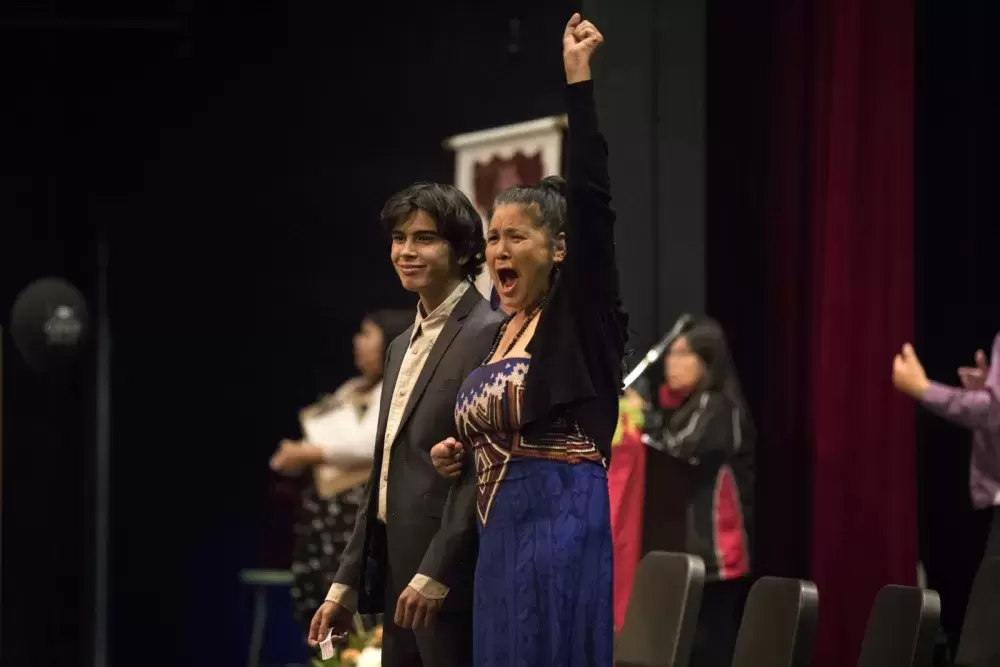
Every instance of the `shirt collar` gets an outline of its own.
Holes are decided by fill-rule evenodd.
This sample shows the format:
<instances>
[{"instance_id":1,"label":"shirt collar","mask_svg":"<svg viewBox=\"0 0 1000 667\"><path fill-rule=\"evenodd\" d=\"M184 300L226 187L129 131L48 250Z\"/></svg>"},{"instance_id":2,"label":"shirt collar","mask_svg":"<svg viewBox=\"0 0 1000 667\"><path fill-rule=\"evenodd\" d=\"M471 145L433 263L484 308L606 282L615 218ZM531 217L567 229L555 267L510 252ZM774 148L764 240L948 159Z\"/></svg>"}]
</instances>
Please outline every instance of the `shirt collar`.
<instances>
[{"instance_id":1,"label":"shirt collar","mask_svg":"<svg viewBox=\"0 0 1000 667\"><path fill-rule=\"evenodd\" d=\"M441 324L449 318L457 305L470 287L469 281L463 279L448 297L429 314L424 316L422 304L418 302L416 318L410 340L410 344L418 337L423 327L433 327Z\"/></svg>"}]
</instances>

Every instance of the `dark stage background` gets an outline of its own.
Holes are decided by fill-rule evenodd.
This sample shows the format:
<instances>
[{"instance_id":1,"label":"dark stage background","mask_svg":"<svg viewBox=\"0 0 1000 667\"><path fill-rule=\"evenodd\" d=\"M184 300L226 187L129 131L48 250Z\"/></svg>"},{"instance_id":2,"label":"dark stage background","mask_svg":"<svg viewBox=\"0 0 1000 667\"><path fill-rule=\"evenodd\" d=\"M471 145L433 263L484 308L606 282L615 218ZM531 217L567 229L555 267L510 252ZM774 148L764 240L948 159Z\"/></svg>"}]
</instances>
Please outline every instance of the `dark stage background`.
<instances>
[{"instance_id":1,"label":"dark stage background","mask_svg":"<svg viewBox=\"0 0 1000 667\"><path fill-rule=\"evenodd\" d=\"M280 437L297 435L297 409L347 378L352 369L350 338L366 309L413 303L399 288L375 220L385 196L415 179L452 181L453 159L440 144L449 135L562 112L559 33L573 4L435 2L434 7L362 5L346 9L219 1L187 4L89 2L86 10L19 4L2 13L3 99L0 111L3 309L29 280L52 272L72 279L94 299L97 238L109 240L114 391L110 654L116 664L244 665L250 600L236 580L240 567L267 565L285 556L288 544L273 542L274 506L267 460ZM92 609L89 462L93 459L91 369L84 364L73 378L37 378L21 368L8 337L5 343L4 567L2 658L12 664L89 664Z\"/></svg>"},{"instance_id":2,"label":"dark stage background","mask_svg":"<svg viewBox=\"0 0 1000 667\"><path fill-rule=\"evenodd\" d=\"M740 3L716 0L710 4L707 212L707 304L733 334L733 348L761 429L758 496L761 515L757 560L764 572L816 576L816 546L822 544L860 571L872 567L878 553L863 541L837 541L836 532L809 523L815 515L811 477L845 473L816 464L814 410L803 388L817 379L819 356L807 321L822 306L814 296L817 245L795 240L816 231L816 182L796 190L789 182L815 168L816 154L806 144L834 114L846 80L863 82L860 97L840 103L845 130L881 123L881 132L857 143L857 186L870 179L877 152L896 125L913 124L913 237L884 238L892 222L877 215L858 229L832 228L826 246L855 234L838 299L855 298L855 311L843 313L838 338L826 342L840 348L839 363L850 370L839 418L866 432L884 418L868 408L871 383L888 382L891 358L871 358L864 349L886 337L883 329L872 330L873 313L863 310L871 299L865 286L850 292L851 274L861 275L872 292L895 278L898 244L913 244L914 341L932 378L957 383L956 367L969 364L976 349L988 349L1000 326L1000 311L996 307L994 258L1000 239L994 184L997 180L1000 56L995 35L1000 6L980 0L853 3L795 2ZM916 508L882 512L887 531L917 519L919 552L931 586L942 594L944 629L953 645L957 641L969 586L982 553L987 526L972 510L968 496L969 434L919 410L916 415ZM902 113L876 118L872 100L900 95L904 62L897 61L894 71L884 60L891 53L902 59L909 50L897 40L906 30L908 12L914 28L912 121ZM846 645L817 655L818 665L856 660L856 640L867 611L856 589L855 610L838 621ZM890 438L866 442L847 478L865 479L873 457L901 443ZM849 58L839 70L821 63L838 35ZM883 173L876 190L858 201L867 207L890 182ZM824 622L829 622L831 590L820 585ZM835 95L819 105L826 85ZM874 512L853 515L870 523ZM851 595L849 580L838 595ZM866 215L858 207L849 216Z\"/></svg>"},{"instance_id":3,"label":"dark stage background","mask_svg":"<svg viewBox=\"0 0 1000 667\"><path fill-rule=\"evenodd\" d=\"M398 288L373 220L387 194L417 178L450 181L454 164L439 142L449 135L548 115L562 110L558 33L574 6L571 2L438 3L422 6L312 10L261 2L139 3L90 2L73 13L26 1L0 11L0 323L18 291L32 279L54 273L75 281L95 306L99 238L108 244L113 387L110 649L114 664L243 665L250 599L237 582L238 569L279 560L287 546L272 536L279 520L266 460L280 437L296 435L297 408L345 379L351 370L350 336L366 308L412 303ZM764 572L809 576L813 539L810 410L797 393L810 380L806 288L774 292L790 280L808 281L809 254L781 252L774 235L778 158L795 161L787 84L804 73L785 60L789 3L715 0L707 4L704 67L705 251L690 267L708 308L726 325L760 429L760 565ZM932 376L947 379L1000 329L990 254L1000 243L993 183L997 182L997 48L991 34L999 9L986 1L917 0L914 177L917 343ZM94 368L87 353L77 368L42 377L24 368L4 334L3 585L0 660L14 664L90 664L93 614ZM946 627L954 633L983 538L967 500L968 435L920 415L917 439L921 549L932 584L942 592ZM689 303L643 303L638 346ZM625 193L650 174L613 173ZM863 326L848 326L842 335L858 337L838 352L864 346ZM611 145L619 165L645 147ZM888 379L890 359L867 374ZM608 33L610 49L631 35ZM806 226L809 213L783 218ZM653 57L633 44L635 59ZM625 276L632 294L644 286Z\"/></svg>"},{"instance_id":4,"label":"dark stage background","mask_svg":"<svg viewBox=\"0 0 1000 667\"><path fill-rule=\"evenodd\" d=\"M996 185L1000 179L1000 134L996 125L1000 114L1000 45L996 33L1000 20L1000 5L984 0L957 2L918 1L915 191L916 195L917 341L930 377L957 383L956 368L970 363L977 348L988 352L1000 327L1000 305L997 298L997 252L1000 248L1000 218ZM942 596L942 623L955 642L967 600L967 593L985 543L988 527L982 514L973 513L968 495L969 433L922 413L918 419L918 437L921 527L920 548L930 583Z\"/></svg>"},{"instance_id":5,"label":"dark stage background","mask_svg":"<svg viewBox=\"0 0 1000 667\"><path fill-rule=\"evenodd\" d=\"M997 180L1000 55L995 37L1000 7L981 0L955 3L933 0L826 3L773 1L753 3L711 1L708 63L707 305L732 333L734 350L760 429L758 499L761 514L757 560L764 572L816 577L816 545L822 543L860 571L870 567L877 554L866 542L841 541L809 522L815 514L811 477L845 474L816 464L814 413L804 388L816 380L818 355L807 323L821 305L810 297L817 246L795 242L816 224L815 185L792 189L788 177L814 169L816 154L804 145L835 112L838 95L818 106L824 88L861 80L862 94L848 103L845 128L882 123L882 134L913 122L913 237L897 243L913 244L914 340L932 378L957 383L956 367L968 364L977 348L988 349L1000 326L1000 311L996 307L994 258L1000 239L994 184ZM953 646L961 626L968 588L982 552L987 526L972 510L968 496L969 434L919 410L916 415L916 509L882 513L887 526L917 520L919 552L931 586L942 594L944 628ZM864 348L885 339L884 330L872 330L872 313L861 310L868 299L863 287L852 295L858 308L840 325L839 363L851 370L839 418L867 432L881 417L869 411L866 384L889 380L891 357L871 359ZM858 230L832 228L832 244L853 233L856 238L845 269L864 277L873 292L894 277L894 245L884 238L891 221L875 217ZM871 100L900 94L902 61L894 72L884 61L889 52L903 58L909 50L897 40L907 29L907 12L914 28L912 121L901 114L874 120ZM817 664L849 663L856 659L857 637L867 611L855 590L855 609L837 622L847 645L816 655ZM817 42L845 37L850 60L838 70L817 68L817 57L832 58ZM877 134L858 143L858 184L864 184L879 146L886 138ZM889 439L866 443L850 475L863 479L874 455L901 444ZM820 585L824 623L829 623L831 590ZM854 515L871 523L872 511ZM836 593L850 596L850 582ZM883 177L876 188L891 186ZM873 247L883 256L869 258Z\"/></svg>"}]
</instances>

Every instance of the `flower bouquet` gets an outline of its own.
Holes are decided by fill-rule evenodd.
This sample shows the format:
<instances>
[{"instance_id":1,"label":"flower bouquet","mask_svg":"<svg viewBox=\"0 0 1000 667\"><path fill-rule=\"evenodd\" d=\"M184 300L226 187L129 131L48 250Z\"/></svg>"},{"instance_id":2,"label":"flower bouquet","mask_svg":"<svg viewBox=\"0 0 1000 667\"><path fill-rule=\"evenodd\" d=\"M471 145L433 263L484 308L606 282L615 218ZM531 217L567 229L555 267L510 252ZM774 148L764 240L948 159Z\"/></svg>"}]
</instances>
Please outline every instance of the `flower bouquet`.
<instances>
[{"instance_id":1,"label":"flower bouquet","mask_svg":"<svg viewBox=\"0 0 1000 667\"><path fill-rule=\"evenodd\" d=\"M325 661L315 658L312 663L313 667L381 667L381 650L383 634L383 629L382 625L377 625L370 631L360 631L352 634L349 639L347 645L337 649L335 656Z\"/></svg>"}]
</instances>

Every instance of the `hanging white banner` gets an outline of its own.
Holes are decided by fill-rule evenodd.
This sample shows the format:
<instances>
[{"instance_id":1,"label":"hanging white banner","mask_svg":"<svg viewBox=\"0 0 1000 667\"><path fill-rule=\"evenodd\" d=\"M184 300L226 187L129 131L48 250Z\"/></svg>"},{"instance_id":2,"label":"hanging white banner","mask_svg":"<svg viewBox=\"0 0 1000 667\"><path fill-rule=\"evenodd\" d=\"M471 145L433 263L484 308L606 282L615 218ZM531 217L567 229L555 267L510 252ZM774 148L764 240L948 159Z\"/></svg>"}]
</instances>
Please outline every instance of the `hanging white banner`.
<instances>
[{"instance_id":1,"label":"hanging white banner","mask_svg":"<svg viewBox=\"0 0 1000 667\"><path fill-rule=\"evenodd\" d=\"M552 116L526 122L453 136L445 141L444 145L455 152L455 185L467 195L479 211L485 220L495 196L511 185L522 184L531 185L550 175L561 175L562 165L563 134L566 124L566 116ZM485 269L476 282L477 289L488 299L490 294L490 279Z\"/></svg>"}]
</instances>

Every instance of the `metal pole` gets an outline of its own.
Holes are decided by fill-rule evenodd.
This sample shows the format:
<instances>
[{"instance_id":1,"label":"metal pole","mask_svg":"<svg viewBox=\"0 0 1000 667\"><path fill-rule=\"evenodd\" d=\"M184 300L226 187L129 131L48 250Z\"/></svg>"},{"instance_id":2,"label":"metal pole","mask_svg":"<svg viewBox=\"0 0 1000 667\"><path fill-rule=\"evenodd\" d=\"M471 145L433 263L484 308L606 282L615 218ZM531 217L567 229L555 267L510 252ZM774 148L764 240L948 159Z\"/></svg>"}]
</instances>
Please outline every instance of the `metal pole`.
<instances>
[{"instance_id":1,"label":"metal pole","mask_svg":"<svg viewBox=\"0 0 1000 667\"><path fill-rule=\"evenodd\" d=\"M2 513L3 481L2 459L3 449L3 386L4 382L3 369L3 341L4 343L3 327L0 325L0 647L3 647L2 638L2 604L3 600L2 571L2 555L3 551L2 540Z\"/></svg>"},{"instance_id":2,"label":"metal pole","mask_svg":"<svg viewBox=\"0 0 1000 667\"><path fill-rule=\"evenodd\" d=\"M110 414L111 410L110 365L111 346L108 313L108 275L109 244L103 233L98 240L98 290L95 322L97 367L96 372L96 418L95 457L96 497L95 510L94 607L93 646L95 667L105 667L109 666L108 645L108 635L109 553L110 531L109 525L110 499Z\"/></svg>"}]
</instances>

